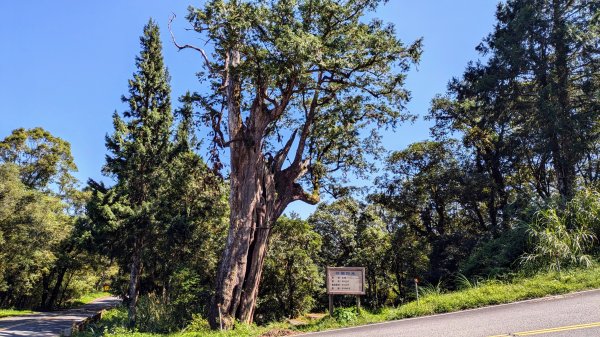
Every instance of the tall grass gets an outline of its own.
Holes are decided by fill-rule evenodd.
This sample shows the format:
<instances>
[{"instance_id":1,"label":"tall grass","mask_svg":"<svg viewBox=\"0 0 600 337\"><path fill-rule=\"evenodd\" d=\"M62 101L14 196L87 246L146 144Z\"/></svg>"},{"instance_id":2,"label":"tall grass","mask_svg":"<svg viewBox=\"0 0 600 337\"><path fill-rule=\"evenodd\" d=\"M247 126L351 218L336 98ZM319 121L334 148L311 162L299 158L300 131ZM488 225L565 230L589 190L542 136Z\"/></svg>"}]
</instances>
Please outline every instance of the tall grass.
<instances>
[{"instance_id":1,"label":"tall grass","mask_svg":"<svg viewBox=\"0 0 600 337\"><path fill-rule=\"evenodd\" d=\"M592 264L592 257L586 253L590 250L596 238L594 234L590 231L586 224L576 224L569 229L569 219L573 212L569 209L573 206L568 206L567 211L561 212L554 208L551 208L539 211L536 215L534 223L529 226L528 233L533 242L534 246L532 252L523 256L523 261L527 264L536 264L561 272L561 266L566 264L577 265L588 267Z\"/></svg>"}]
</instances>

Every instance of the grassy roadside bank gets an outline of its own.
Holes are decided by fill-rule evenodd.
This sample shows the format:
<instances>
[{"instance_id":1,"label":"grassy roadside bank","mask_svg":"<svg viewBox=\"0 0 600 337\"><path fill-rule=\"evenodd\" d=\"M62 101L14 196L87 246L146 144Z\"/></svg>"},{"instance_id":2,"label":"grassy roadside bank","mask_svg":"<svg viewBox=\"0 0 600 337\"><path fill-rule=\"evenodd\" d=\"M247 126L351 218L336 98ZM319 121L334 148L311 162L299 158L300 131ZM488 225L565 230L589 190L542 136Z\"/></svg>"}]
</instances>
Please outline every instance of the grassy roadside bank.
<instances>
[{"instance_id":1,"label":"grassy roadside bank","mask_svg":"<svg viewBox=\"0 0 600 337\"><path fill-rule=\"evenodd\" d=\"M234 331L220 332L214 332L202 329L200 323L184 332L168 334L159 334L130 332L123 328L126 322L126 312L122 309L114 309L108 313L99 325L90 327L86 332L76 335L80 337L115 336L130 337L233 337L283 336L287 334L309 332L381 322L398 319L450 312L547 296L561 294L589 289L600 288L600 265L586 270L580 269L565 271L560 275L555 272L547 272L528 277L517 277L510 281L503 281L491 280L472 284L465 282L464 289L448 293L441 293L434 291L428 291L421 299L419 303L411 302L395 308L385 308L376 312L362 310L359 315L353 308L338 309L334 318L327 316L322 319L313 321L306 320L306 324L294 326L288 323L274 323L264 327L250 326L239 326ZM195 332L189 331L193 329L200 330Z\"/></svg>"},{"instance_id":2,"label":"grassy roadside bank","mask_svg":"<svg viewBox=\"0 0 600 337\"><path fill-rule=\"evenodd\" d=\"M20 316L34 313L34 311L30 310L24 310L6 309L0 309L0 318L16 316Z\"/></svg>"}]
</instances>

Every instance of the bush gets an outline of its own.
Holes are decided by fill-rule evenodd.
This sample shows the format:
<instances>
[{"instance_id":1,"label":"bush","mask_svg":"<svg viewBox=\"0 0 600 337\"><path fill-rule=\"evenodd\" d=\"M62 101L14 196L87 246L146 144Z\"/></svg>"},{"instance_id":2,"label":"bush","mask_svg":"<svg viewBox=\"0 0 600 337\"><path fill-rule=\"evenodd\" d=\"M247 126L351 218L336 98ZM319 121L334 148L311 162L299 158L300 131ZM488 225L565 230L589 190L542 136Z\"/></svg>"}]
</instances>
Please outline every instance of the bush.
<instances>
[{"instance_id":1,"label":"bush","mask_svg":"<svg viewBox=\"0 0 600 337\"><path fill-rule=\"evenodd\" d=\"M336 308L333 313L333 318L340 323L348 323L356 320L358 316L357 309L355 308Z\"/></svg>"},{"instance_id":2,"label":"bush","mask_svg":"<svg viewBox=\"0 0 600 337\"><path fill-rule=\"evenodd\" d=\"M194 314L191 321L190 322L185 329L185 331L194 332L207 332L211 331L211 329L207 319L198 314Z\"/></svg>"},{"instance_id":3,"label":"bush","mask_svg":"<svg viewBox=\"0 0 600 337\"><path fill-rule=\"evenodd\" d=\"M75 337L99 337L126 332L126 328L128 321L127 309L120 305L119 307L106 311L99 322L92 323L86 326L84 331L76 334Z\"/></svg>"},{"instance_id":4,"label":"bush","mask_svg":"<svg viewBox=\"0 0 600 337\"><path fill-rule=\"evenodd\" d=\"M175 313L183 325L191 321L194 314L199 313L206 314L206 304L210 303L210 299L212 289L211 285L203 281L200 275L195 271L188 268L182 268L173 274L170 284L169 299Z\"/></svg>"},{"instance_id":5,"label":"bush","mask_svg":"<svg viewBox=\"0 0 600 337\"><path fill-rule=\"evenodd\" d=\"M572 265L589 267L593 262L592 258L589 254L598 254L598 245L593 245L597 240L600 230L600 193L594 189L584 188L577 192L574 198L567 202L563 199L556 197L550 200L546 206L535 213L527 232L530 239L531 248L528 253L522 256L522 261L534 270L541 268L560 271L563 266Z\"/></svg>"},{"instance_id":6,"label":"bush","mask_svg":"<svg viewBox=\"0 0 600 337\"><path fill-rule=\"evenodd\" d=\"M466 261L461 264L460 269L460 273L467 277L472 278L477 276L484 277L495 277L509 273L518 269L518 261L520 256L526 251L527 245L527 228L524 226L519 226L505 232L495 239L484 241L477 245L473 252Z\"/></svg>"}]
</instances>

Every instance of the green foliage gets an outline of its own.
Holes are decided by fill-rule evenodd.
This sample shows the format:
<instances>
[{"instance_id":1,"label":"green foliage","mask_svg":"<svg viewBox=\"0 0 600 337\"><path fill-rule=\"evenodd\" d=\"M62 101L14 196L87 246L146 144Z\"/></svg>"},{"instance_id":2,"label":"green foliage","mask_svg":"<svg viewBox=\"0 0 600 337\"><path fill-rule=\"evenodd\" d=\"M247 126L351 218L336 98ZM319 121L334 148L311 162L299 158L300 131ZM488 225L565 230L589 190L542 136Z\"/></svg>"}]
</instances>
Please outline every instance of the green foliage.
<instances>
[{"instance_id":1,"label":"green foliage","mask_svg":"<svg viewBox=\"0 0 600 337\"><path fill-rule=\"evenodd\" d=\"M272 229L255 319L260 323L296 316L324 305L322 274L325 266L365 266L367 287L364 303L370 309L404 302L399 308L358 315L353 309L337 308L333 316L297 329L311 330L451 311L600 286L597 268L574 272L563 270L565 266L591 266L600 246L594 244L600 235L600 194L591 188L600 184L598 161L600 94L598 47L600 3L583 0L508 0L498 6L494 30L478 47L486 62L470 63L460 78L451 79L446 95L435 98L429 117L434 123L431 140L415 143L388 156L386 174L378 179L379 192L370 196L371 206L348 197L347 174L353 172L362 177L373 171L382 152L378 130L411 118L403 109L410 96L404 85L406 73L422 54L420 40L406 47L396 36L393 26L363 18L385 1L284 0L270 1L209 0L200 8L189 7L188 21L214 48L204 55L206 92L185 95L176 114L172 113L168 72L164 64L158 26L152 20L145 26L135 70L123 100L128 110L113 115L114 133L105 139L109 153L102 171L116 181L112 187L91 180L87 192L77 192L72 172L76 170L68 143L40 128L15 130L0 145L0 305L21 307L65 305L109 276L115 292L125 294L129 288L131 304L139 292L137 326L127 331L123 308L115 311L86 334L143 336L145 332L173 332L187 326L190 335L255 336L270 328L238 324L232 332L207 333L206 315L215 284L218 259L224 244L242 246L256 243L227 240L227 190L198 155L194 124L194 103L200 107L200 121L210 128L210 160L221 170L221 148L230 147L232 183L259 185L232 188L231 196L242 191L260 191L245 199L261 204L244 216L244 225ZM285 217L273 224L291 201L318 202L322 188L344 198L320 206L307 221ZM519 256L529 265L559 271L560 281L552 272L522 277L515 262ZM411 302L415 277L433 285L420 288L421 302ZM98 277L94 262L101 266L118 265L118 273ZM238 168L256 169L258 179L246 179ZM249 220L265 211L267 221Z\"/></svg>"},{"instance_id":2,"label":"green foliage","mask_svg":"<svg viewBox=\"0 0 600 337\"><path fill-rule=\"evenodd\" d=\"M318 253L321 248L321 236L305 221L294 216L290 218L283 216L276 222L271 238L271 246L266 258L256 314L256 321L261 323L279 320L284 317L292 318L297 317L311 310L315 304L315 298L322 292L323 278L318 268Z\"/></svg>"},{"instance_id":3,"label":"green foliage","mask_svg":"<svg viewBox=\"0 0 600 337\"><path fill-rule=\"evenodd\" d=\"M562 209L555 205L550 205L545 209L540 210L534 215L533 223L529 226L528 233L532 242L532 250L523 256L523 262L560 271L561 265L575 264L589 267L593 261L588 254L597 238L591 230L592 226L597 226L598 220L597 215L600 209L600 202L594 199L597 194L584 190Z\"/></svg>"},{"instance_id":4,"label":"green foliage","mask_svg":"<svg viewBox=\"0 0 600 337\"><path fill-rule=\"evenodd\" d=\"M427 247L422 246L422 251L427 253L429 262L426 280L436 282L457 270L457 266L470 252L480 229L486 225L474 216L476 202L472 198L471 192L463 182L470 179L462 166L460 151L455 142L424 141L412 144L407 149L392 153L388 159L387 173L377 181L380 193L373 194L370 198L389 212L388 219L396 228L407 227L420 239L414 241L425 240Z\"/></svg>"},{"instance_id":5,"label":"green foliage","mask_svg":"<svg viewBox=\"0 0 600 337\"><path fill-rule=\"evenodd\" d=\"M398 304L414 298L414 285L413 283L415 278L423 279L426 274L429 267L429 262L428 255L430 250L426 241L414 231L407 226L394 226L393 229L389 255L391 259L391 267L388 273L393 274L395 278L396 288L392 290L397 293L397 300L393 303ZM391 223L395 223L391 217L387 216L383 218L388 220Z\"/></svg>"},{"instance_id":6,"label":"green foliage","mask_svg":"<svg viewBox=\"0 0 600 337\"><path fill-rule=\"evenodd\" d=\"M169 78L168 72L164 65L158 26L150 19L140 40L141 52L136 58L136 71L129 83L128 96L123 96L122 101L128 104L129 109L119 115L116 111L113 115L114 134L106 137L106 146L109 152L102 172L116 179L116 184L109 190L102 185L91 181L92 199L88 208L88 215L91 219L94 227L92 235L100 231L103 240L102 245L111 251L110 256L117 257L123 273L130 274L127 300L129 304L130 324L134 325L136 321L136 303L138 299L141 273L148 260L142 257L152 254L153 247L147 243L157 241L164 233L164 225L158 220L161 210L159 206L169 174L168 169L172 153L172 126L174 118L171 109ZM118 242L120 247L115 251L116 246L114 240ZM107 241L110 236L113 240Z\"/></svg>"},{"instance_id":7,"label":"green foliage","mask_svg":"<svg viewBox=\"0 0 600 337\"><path fill-rule=\"evenodd\" d=\"M399 292L395 287L390 271L396 247L392 246L393 235L380 216L377 208L360 203L349 197L336 200L330 204L321 204L313 214L307 219L324 241L319 254L323 272L326 266L364 266L366 270L366 289L365 304L375 307L384 305L389 300L393 291Z\"/></svg>"},{"instance_id":8,"label":"green foliage","mask_svg":"<svg viewBox=\"0 0 600 337\"><path fill-rule=\"evenodd\" d=\"M404 109L410 93L404 88L406 73L421 56L421 41L405 46L397 37L393 26L376 19L370 21L362 19L386 1L377 0L340 2L332 0L306 1L266 1L210 0L198 8L190 7L188 17L194 28L213 47L209 52L187 45L180 48L192 48L201 51L206 71L198 77L208 83L207 90L196 95L195 101L199 103L201 120L209 129L212 142L211 159L218 170L222 168L220 148L228 148L231 178L231 235L227 242L226 252L219 275L216 297L211 313L211 325L216 326L217 304L225 304L227 326L234 316L248 322L259 281L243 273L260 274L263 258L243 253L237 258L237 247L248 247L256 243L256 251L265 253L267 232L256 235L235 235L239 227L272 226L290 203L297 200L313 204L319 203L321 190L341 191L348 172L363 176L374 171L376 166L370 159L381 154L379 128L395 127L398 123L411 118ZM236 287L244 287L244 292L230 291ZM250 212L261 213L266 216L249 216ZM236 305L242 301L251 305ZM240 297L252 296L249 301ZM246 263L251 267L243 270Z\"/></svg>"},{"instance_id":9,"label":"green foliage","mask_svg":"<svg viewBox=\"0 0 600 337\"><path fill-rule=\"evenodd\" d=\"M476 280L471 281L468 277L461 273L456 274L455 282L457 286L457 289L461 290L474 288L479 286L481 284Z\"/></svg>"},{"instance_id":10,"label":"green foliage","mask_svg":"<svg viewBox=\"0 0 600 337\"><path fill-rule=\"evenodd\" d=\"M309 217L308 221L322 238L323 243L321 247L320 257L324 266L345 266L349 264L357 247L356 234L357 236L357 223L360 216L360 205L354 200L350 198L345 198L336 201L330 204L323 203L319 205L316 211Z\"/></svg>"},{"instance_id":11,"label":"green foliage","mask_svg":"<svg viewBox=\"0 0 600 337\"><path fill-rule=\"evenodd\" d=\"M355 308L337 308L333 316L339 316L340 320L328 316L302 326L296 327L284 324L279 324L263 327L258 327L250 325L242 326L236 326L235 330L222 332L216 331L185 332L165 335L163 336L196 337L224 337L237 336L258 337L270 330L277 331L290 329L299 332L309 332L381 322L397 319L422 316L455 311L542 297L549 295L554 295L600 287L600 266L589 269L573 269L564 271L560 276L555 272L542 272L533 276L518 276L511 280L502 282L494 280L480 282L478 286L458 291L445 293L434 293L421 297L419 304L415 301L402 305L396 308L385 308L376 312L371 312L364 310L358 315ZM111 310L100 324L110 331L122 331L111 334L92 334L88 332L78 335L86 337L106 336L135 337L142 336L155 337L160 336L155 334L141 334L114 329L114 321L115 310ZM124 318L121 322L125 324L126 314L122 311L120 315ZM96 330L102 330L96 326Z\"/></svg>"},{"instance_id":12,"label":"green foliage","mask_svg":"<svg viewBox=\"0 0 600 337\"><path fill-rule=\"evenodd\" d=\"M183 328L182 323L172 305L165 300L167 299L152 293L151 293L140 297L137 310L137 319L136 326L140 331L151 332L172 332L177 331Z\"/></svg>"},{"instance_id":13,"label":"green foliage","mask_svg":"<svg viewBox=\"0 0 600 337\"><path fill-rule=\"evenodd\" d=\"M171 110L169 76L163 60L159 29L155 22L150 19L140 40L141 51L136 60L136 71L129 83L129 92L122 99L129 107L122 114L114 113L113 118L114 133L106 138L106 145L109 152L103 172L116 180L112 187L93 181L88 182L91 198L87 206L87 246L89 251L115 260L120 270L112 281L114 291L124 296L130 305L132 324L135 320L134 311L137 293L141 294L139 330L170 331L185 326L194 313L203 312L209 300L220 253L226 233L225 218L228 210L225 190L221 180L211 173L196 151L198 143L194 133L190 95L182 96L183 107L174 114Z\"/></svg>"},{"instance_id":14,"label":"green foliage","mask_svg":"<svg viewBox=\"0 0 600 337\"><path fill-rule=\"evenodd\" d=\"M595 244L600 238L600 193L598 189L588 187L578 191L572 201L566 205L566 219L569 228L579 228L589 230L596 238ZM593 248L594 253L598 255L600 246L596 244Z\"/></svg>"},{"instance_id":15,"label":"green foliage","mask_svg":"<svg viewBox=\"0 0 600 337\"><path fill-rule=\"evenodd\" d=\"M395 290L394 285L393 278L390 272L394 248L392 245L393 235L380 216L377 208L372 206L364 206L358 219L356 236L357 246L349 263L356 266L364 266L366 269L366 295L363 301L365 305L375 308L388 304L392 291Z\"/></svg>"},{"instance_id":16,"label":"green foliage","mask_svg":"<svg viewBox=\"0 0 600 337\"><path fill-rule=\"evenodd\" d=\"M2 248L0 252L0 305L6 306L29 307L38 303L33 303L37 298L43 276L50 272L58 258L60 245L70 235L73 225L72 220L64 212L65 206L59 198L30 188L21 181L19 169L15 164L0 164L0 240Z\"/></svg>"},{"instance_id":17,"label":"green foliage","mask_svg":"<svg viewBox=\"0 0 600 337\"><path fill-rule=\"evenodd\" d=\"M440 295L444 293L444 285L442 281L441 280L434 284L429 284L424 286L420 286L419 289L420 294L424 296L435 296Z\"/></svg>"},{"instance_id":18,"label":"green foliage","mask_svg":"<svg viewBox=\"0 0 600 337\"><path fill-rule=\"evenodd\" d=\"M207 333L211 331L211 329L207 319L201 316L201 315L196 314L194 315L193 315L192 319L186 327L185 330L187 332L200 332Z\"/></svg>"},{"instance_id":19,"label":"green foliage","mask_svg":"<svg viewBox=\"0 0 600 337\"><path fill-rule=\"evenodd\" d=\"M342 324L347 324L357 319L358 315L356 308L345 308L341 307L343 308L335 308L333 314L333 318L338 322Z\"/></svg>"},{"instance_id":20,"label":"green foliage","mask_svg":"<svg viewBox=\"0 0 600 337\"><path fill-rule=\"evenodd\" d=\"M71 155L69 143L53 135L41 128L35 128L30 130L16 129L0 143L0 163L3 173L0 178L5 193L1 196L3 209L0 213L0 243L4 245L0 255L0 260L8 259L6 263L0 263L0 292L10 291L0 295L0 305L15 305L21 307L33 307L47 310L60 306L68 306L72 299L92 291L94 281L96 277L94 268L84 267L91 257L80 249L85 236L83 206L87 202L88 194L76 189L77 182L71 173L77 169ZM11 226L10 231L1 227L7 225ZM17 253L16 249L25 250L26 253ZM2 274L11 269L10 276Z\"/></svg>"},{"instance_id":21,"label":"green foliage","mask_svg":"<svg viewBox=\"0 0 600 337\"><path fill-rule=\"evenodd\" d=\"M86 327L86 331L77 334L78 337L88 337L113 336L121 334L127 334L128 332L125 327L127 323L127 310L123 306L106 311L103 315L101 321L91 324Z\"/></svg>"},{"instance_id":22,"label":"green foliage","mask_svg":"<svg viewBox=\"0 0 600 337\"><path fill-rule=\"evenodd\" d=\"M460 271L468 277L501 277L512 272L516 272L520 267L519 259L527 249L528 239L527 230L526 226L520 226L506 231L497 238L493 238L479 243L474 249L472 253L460 266Z\"/></svg>"},{"instance_id":23,"label":"green foliage","mask_svg":"<svg viewBox=\"0 0 600 337\"><path fill-rule=\"evenodd\" d=\"M168 302L164 304L171 307L172 314L179 324L185 325L195 314L203 312L205 309L206 303L210 300L209 296L210 292L207 288L207 284L206 276L199 270L195 270L184 268L175 272L171 275L170 286L168 293Z\"/></svg>"},{"instance_id":24,"label":"green foliage","mask_svg":"<svg viewBox=\"0 0 600 337\"><path fill-rule=\"evenodd\" d=\"M448 96L434 100L431 117L437 122L433 132L438 136L461 134L467 147L472 149L478 172L490 180L481 182L494 197L487 202L488 207L507 210L513 198L525 202L530 191L541 198L548 198L555 190L566 199L572 198L577 186L577 168L583 162L589 171L582 170L583 175L591 182L595 171L589 164L594 161L599 135L598 131L600 82L596 75L600 60L593 56L598 53L597 2L584 0L570 1L565 0L549 1L510 0L499 5L496 13L497 23L493 32L477 48L486 58L486 63L470 63L462 77L453 79L448 86ZM500 221L505 216L498 213Z\"/></svg>"},{"instance_id":25,"label":"green foliage","mask_svg":"<svg viewBox=\"0 0 600 337\"><path fill-rule=\"evenodd\" d=\"M59 192L66 193L73 188L76 181L72 174L77 168L71 154L70 144L64 140L51 134L40 127L27 130L22 128L16 129L10 135L0 142L0 163L11 163L18 166L21 179L27 187L47 191L54 184Z\"/></svg>"},{"instance_id":26,"label":"green foliage","mask_svg":"<svg viewBox=\"0 0 600 337\"><path fill-rule=\"evenodd\" d=\"M525 227L517 224L529 221L528 210L548 202L557 193L561 200L555 204L556 213L538 214L535 222L545 222L529 231L541 245L527 257L541 263L545 256L554 256L544 263L557 265L568 261L589 262L590 237L598 211L580 210L563 215L562 210L578 189L585 189L581 182L592 186L597 176L594 166L598 144L598 114L600 83L594 73L599 68L598 59L589 56L598 51L597 4L587 1L542 1L510 0L498 6L497 23L493 32L477 48L486 58L485 62L470 63L461 77L450 80L447 96L438 96L433 102L429 118L436 123L430 131L435 140L411 144L407 149L393 153L388 160L387 174L379 179L380 192L371 196L372 200L386 208L393 223L410 228L428 244L429 272L426 279L432 282L460 270L468 276L503 277L519 268L515 262L527 248ZM587 198L589 205L599 198L592 196Z\"/></svg>"},{"instance_id":27,"label":"green foliage","mask_svg":"<svg viewBox=\"0 0 600 337\"><path fill-rule=\"evenodd\" d=\"M275 155L286 142L281 139L283 135L299 136L298 158L293 162L294 169L302 161L308 166L303 179L313 187L318 196L319 186L337 183L330 171L353 169L362 172L374 168L368 161L368 155L380 151L376 126L391 125L410 117L402 111L410 95L404 87L405 72L420 59L421 41L405 46L396 36L394 27L379 20L360 20L384 1L377 0L341 3L333 0L256 2L214 0L199 8L190 7L188 18L198 32L215 46L206 61L206 68L201 80L210 82L212 88L208 92L199 94L198 100L202 107L203 120L211 130L215 147L223 147L227 140L236 138L247 114L247 122L260 127L259 138L265 142L264 151ZM236 121L236 125L223 128L220 121L227 121L228 115L241 117L231 117L229 121ZM222 89L226 81L232 81L231 86L236 86L235 93ZM256 108L255 102L265 102L264 111ZM212 159L216 161L218 153L214 152ZM266 122L263 116L271 116Z\"/></svg>"},{"instance_id":28,"label":"green foliage","mask_svg":"<svg viewBox=\"0 0 600 337\"><path fill-rule=\"evenodd\" d=\"M172 146L171 141L171 130L173 119L171 109L169 79L168 73L163 63L161 43L159 37L158 27L152 20L144 28L144 34L140 39L142 50L136 61L137 71L129 82L129 96L122 96L122 101L128 103L129 109L122 114L123 118L115 112L113 116L114 134L106 137L106 145L109 152L102 172L116 179L116 183L111 192L118 203L113 206L111 225L120 228L126 249L131 251L128 255L135 254L139 255L143 241L153 239L147 236L157 236L160 226L156 218L161 210L156 206L161 200L164 183L167 178Z\"/></svg>"}]
</instances>

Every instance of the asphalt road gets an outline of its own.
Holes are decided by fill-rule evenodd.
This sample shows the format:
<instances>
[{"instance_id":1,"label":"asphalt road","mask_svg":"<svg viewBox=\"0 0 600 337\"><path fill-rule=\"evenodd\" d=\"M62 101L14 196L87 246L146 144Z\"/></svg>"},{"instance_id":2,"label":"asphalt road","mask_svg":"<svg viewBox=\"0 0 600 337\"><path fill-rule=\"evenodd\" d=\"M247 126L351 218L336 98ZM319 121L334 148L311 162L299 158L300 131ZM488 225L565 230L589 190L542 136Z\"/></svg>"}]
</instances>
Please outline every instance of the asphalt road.
<instances>
[{"instance_id":1,"label":"asphalt road","mask_svg":"<svg viewBox=\"0 0 600 337\"><path fill-rule=\"evenodd\" d=\"M0 319L0 337L28 336L43 337L52 337L59 336L62 330L71 327L74 322L82 321L91 316L104 309L116 306L120 303L120 299L113 297L106 297L93 301L93 302L78 308L61 311L35 314Z\"/></svg>"},{"instance_id":2,"label":"asphalt road","mask_svg":"<svg viewBox=\"0 0 600 337\"><path fill-rule=\"evenodd\" d=\"M309 337L337 337L346 336L369 337L499 337L520 336L565 337L600 336L600 290L589 291L520 302L452 313L396 321L322 332L299 335Z\"/></svg>"}]
</instances>

